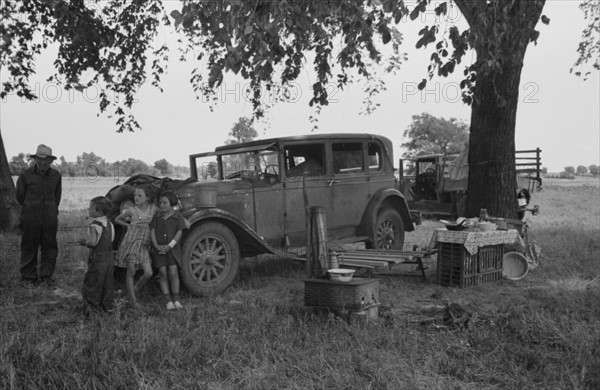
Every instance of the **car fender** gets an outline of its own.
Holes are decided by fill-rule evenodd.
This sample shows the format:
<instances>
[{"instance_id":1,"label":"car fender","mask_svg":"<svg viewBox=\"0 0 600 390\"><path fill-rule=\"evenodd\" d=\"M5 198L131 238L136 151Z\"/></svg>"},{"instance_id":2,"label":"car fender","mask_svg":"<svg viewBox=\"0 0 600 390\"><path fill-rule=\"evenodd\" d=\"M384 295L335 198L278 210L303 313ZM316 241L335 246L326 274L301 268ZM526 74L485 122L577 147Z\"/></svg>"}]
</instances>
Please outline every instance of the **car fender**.
<instances>
[{"instance_id":1,"label":"car fender","mask_svg":"<svg viewBox=\"0 0 600 390\"><path fill-rule=\"evenodd\" d=\"M184 213L184 217L190 222L190 230L204 221L216 221L221 223L228 227L234 234L238 242L241 257L247 257L267 253L283 256L283 254L270 246L259 235L254 232L250 226L236 216L224 210L217 208L208 208L197 210L192 213Z\"/></svg>"},{"instance_id":2,"label":"car fender","mask_svg":"<svg viewBox=\"0 0 600 390\"><path fill-rule=\"evenodd\" d=\"M402 193L396 189L392 188L378 190L371 198L363 214L361 222L361 234L370 236L372 234L373 228L376 222L376 216L379 210L386 207L391 207L398 211L403 221L405 231L409 232L415 230L414 226L407 203Z\"/></svg>"}]
</instances>

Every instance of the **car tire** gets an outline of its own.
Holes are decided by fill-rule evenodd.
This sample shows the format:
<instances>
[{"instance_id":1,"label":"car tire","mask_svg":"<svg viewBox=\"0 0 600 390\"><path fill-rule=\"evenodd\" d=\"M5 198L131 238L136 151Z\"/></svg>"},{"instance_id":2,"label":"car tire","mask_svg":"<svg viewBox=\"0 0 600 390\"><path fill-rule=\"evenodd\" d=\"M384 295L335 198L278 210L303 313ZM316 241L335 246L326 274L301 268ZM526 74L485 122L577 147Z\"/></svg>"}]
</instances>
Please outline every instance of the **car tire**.
<instances>
[{"instance_id":1,"label":"car tire","mask_svg":"<svg viewBox=\"0 0 600 390\"><path fill-rule=\"evenodd\" d=\"M404 244L405 234L404 225L400 215L394 208L383 208L378 212L375 224L373 228L373 237L372 248L385 250L390 249L402 249Z\"/></svg>"},{"instance_id":2,"label":"car tire","mask_svg":"<svg viewBox=\"0 0 600 390\"><path fill-rule=\"evenodd\" d=\"M209 295L219 293L226 289L234 280L238 271L240 254L239 247L236 237L228 227L218 222L201 222L198 226L194 227L185 239L182 250L181 276L184 286L194 294L203 295Z\"/></svg>"}]
</instances>

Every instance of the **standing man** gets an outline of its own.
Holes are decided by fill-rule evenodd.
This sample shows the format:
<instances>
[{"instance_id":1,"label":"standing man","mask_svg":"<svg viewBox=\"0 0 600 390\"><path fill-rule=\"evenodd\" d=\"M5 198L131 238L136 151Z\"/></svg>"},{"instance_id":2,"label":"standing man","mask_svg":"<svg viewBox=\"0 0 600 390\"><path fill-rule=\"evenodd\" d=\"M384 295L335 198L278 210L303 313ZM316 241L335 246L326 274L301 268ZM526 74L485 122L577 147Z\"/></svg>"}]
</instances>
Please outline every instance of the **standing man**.
<instances>
[{"instance_id":1,"label":"standing man","mask_svg":"<svg viewBox=\"0 0 600 390\"><path fill-rule=\"evenodd\" d=\"M50 167L52 161L56 159L52 154L52 149L46 145L40 144L33 156L35 164L21 172L17 181L16 194L18 202L22 205L21 226L22 233L21 244L21 258L20 271L22 280L35 283L40 281L50 285L54 284L53 276L58 252L57 236L58 222L58 207L61 199L62 185L60 172ZM41 256L38 275L38 250L41 246Z\"/></svg>"}]
</instances>

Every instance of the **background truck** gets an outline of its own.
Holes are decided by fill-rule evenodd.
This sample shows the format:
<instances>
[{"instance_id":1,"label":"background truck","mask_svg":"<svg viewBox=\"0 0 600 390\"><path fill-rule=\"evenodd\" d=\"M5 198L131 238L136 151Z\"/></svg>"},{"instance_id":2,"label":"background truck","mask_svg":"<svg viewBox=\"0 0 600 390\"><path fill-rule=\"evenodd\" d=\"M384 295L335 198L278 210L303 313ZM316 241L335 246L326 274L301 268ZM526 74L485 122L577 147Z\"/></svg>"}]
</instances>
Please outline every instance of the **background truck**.
<instances>
[{"instance_id":1,"label":"background truck","mask_svg":"<svg viewBox=\"0 0 600 390\"><path fill-rule=\"evenodd\" d=\"M412 215L424 214L454 218L464 215L464 203L466 199L466 194L468 178L468 148L459 154L436 154L419 156L415 158L399 159L399 187L406 199ZM516 177L518 190L515 198L520 207L519 218L523 218L525 207L529 204L532 194L542 185L541 170L541 149L515 151L516 173Z\"/></svg>"}]
</instances>

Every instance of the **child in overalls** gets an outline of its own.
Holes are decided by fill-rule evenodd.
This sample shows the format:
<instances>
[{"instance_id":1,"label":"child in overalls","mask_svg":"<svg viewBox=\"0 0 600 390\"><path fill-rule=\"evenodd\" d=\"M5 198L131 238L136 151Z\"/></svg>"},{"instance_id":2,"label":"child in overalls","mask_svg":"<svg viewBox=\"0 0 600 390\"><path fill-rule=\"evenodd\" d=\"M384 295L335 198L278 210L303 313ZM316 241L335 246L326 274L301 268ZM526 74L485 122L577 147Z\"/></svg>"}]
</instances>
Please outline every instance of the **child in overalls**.
<instances>
[{"instance_id":1,"label":"child in overalls","mask_svg":"<svg viewBox=\"0 0 600 390\"><path fill-rule=\"evenodd\" d=\"M93 219L88 229L87 236L78 240L79 244L91 248L88 261L88 270L84 278L82 293L83 299L92 309L106 311L113 305L114 271L114 262L112 254L112 242L114 238L114 229L112 223L108 220L107 215L110 211L112 206L110 201L104 197L100 196L92 199L89 206L89 216Z\"/></svg>"}]
</instances>

